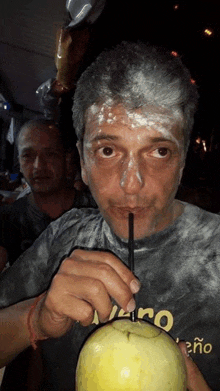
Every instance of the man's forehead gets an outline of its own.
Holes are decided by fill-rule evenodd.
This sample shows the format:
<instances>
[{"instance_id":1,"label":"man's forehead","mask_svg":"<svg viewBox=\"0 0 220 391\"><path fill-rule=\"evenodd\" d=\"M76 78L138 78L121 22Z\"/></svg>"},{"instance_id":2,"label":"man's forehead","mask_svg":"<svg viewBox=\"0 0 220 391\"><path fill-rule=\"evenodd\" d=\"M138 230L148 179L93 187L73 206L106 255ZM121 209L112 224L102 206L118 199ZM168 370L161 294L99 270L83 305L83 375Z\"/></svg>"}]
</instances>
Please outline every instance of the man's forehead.
<instances>
[{"instance_id":1,"label":"man's forehead","mask_svg":"<svg viewBox=\"0 0 220 391\"><path fill-rule=\"evenodd\" d=\"M63 144L60 138L59 131L56 127L49 129L41 130L37 128L31 128L24 132L21 136L18 143L18 150L20 156L25 150L45 151L45 152L50 150L59 152L63 154L64 150Z\"/></svg>"},{"instance_id":2,"label":"man's forehead","mask_svg":"<svg viewBox=\"0 0 220 391\"><path fill-rule=\"evenodd\" d=\"M183 116L179 109L174 110L168 109L164 107L152 106L153 105L144 106L140 108L134 109L127 108L121 104L115 105L109 105L109 102L101 104L94 104L88 108L86 115L86 122L96 121L100 125L105 122L110 124L120 120L123 122L123 120L129 121L132 123L134 122L136 126L143 126L148 125L150 120L156 122L166 123L175 122L180 122L183 120Z\"/></svg>"},{"instance_id":3,"label":"man's forehead","mask_svg":"<svg viewBox=\"0 0 220 391\"><path fill-rule=\"evenodd\" d=\"M48 126L43 125L41 126L34 126L28 127L23 129L19 140L19 144L21 147L24 143L31 142L37 142L43 139L44 137L45 141L47 139L52 142L60 140L59 131L56 127L52 125Z\"/></svg>"},{"instance_id":4,"label":"man's forehead","mask_svg":"<svg viewBox=\"0 0 220 391\"><path fill-rule=\"evenodd\" d=\"M152 130L157 131L168 137L174 128L175 130L176 136L182 136L182 125L183 117L179 110L169 110L163 107L149 106L142 107L138 109L133 110L126 108L122 105L110 106L107 103L102 105L92 105L87 112L86 129L86 135L88 136L98 132L100 133L103 126L110 128L115 125L120 127L124 125L136 131L140 128L148 129L149 133Z\"/></svg>"}]
</instances>

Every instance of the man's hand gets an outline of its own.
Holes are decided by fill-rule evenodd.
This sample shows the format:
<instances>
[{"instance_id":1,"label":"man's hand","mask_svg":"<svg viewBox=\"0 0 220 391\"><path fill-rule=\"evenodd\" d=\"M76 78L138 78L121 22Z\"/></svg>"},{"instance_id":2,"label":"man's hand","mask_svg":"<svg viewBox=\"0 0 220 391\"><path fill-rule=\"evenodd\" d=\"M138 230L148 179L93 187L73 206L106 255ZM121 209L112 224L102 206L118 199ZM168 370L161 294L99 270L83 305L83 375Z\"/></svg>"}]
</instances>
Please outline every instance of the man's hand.
<instances>
[{"instance_id":1,"label":"man's hand","mask_svg":"<svg viewBox=\"0 0 220 391\"><path fill-rule=\"evenodd\" d=\"M53 279L45 300L43 300L39 311L38 324L40 334L50 337L58 337L64 335L69 329L74 321L79 321L82 325L87 326L92 323L95 309L97 311L100 321L104 322L108 320L112 309L112 303L111 298L113 298L124 311L129 312L133 311L135 307L135 302L133 296L140 289L140 284L131 271L117 258L113 254L106 252L75 250L70 257L63 261L58 272Z\"/></svg>"},{"instance_id":2,"label":"man's hand","mask_svg":"<svg viewBox=\"0 0 220 391\"><path fill-rule=\"evenodd\" d=\"M182 352L184 357L187 370L188 381L187 384L187 389L190 391L211 391L210 387L208 385L204 379L196 364L193 362L192 358L188 354L185 342L181 342L178 344Z\"/></svg>"}]
</instances>

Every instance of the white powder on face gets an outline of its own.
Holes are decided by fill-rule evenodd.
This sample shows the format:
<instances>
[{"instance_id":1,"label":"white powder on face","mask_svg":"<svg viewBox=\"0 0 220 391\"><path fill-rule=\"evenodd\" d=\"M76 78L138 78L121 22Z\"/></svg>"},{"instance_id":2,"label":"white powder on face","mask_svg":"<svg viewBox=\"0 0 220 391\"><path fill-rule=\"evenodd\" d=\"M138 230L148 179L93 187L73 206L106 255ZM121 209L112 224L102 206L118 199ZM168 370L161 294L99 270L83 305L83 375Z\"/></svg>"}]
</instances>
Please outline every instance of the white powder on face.
<instances>
[{"instance_id":1,"label":"white powder on face","mask_svg":"<svg viewBox=\"0 0 220 391\"><path fill-rule=\"evenodd\" d=\"M152 114L146 111L143 112L145 113L140 113L128 111L126 109L126 114L129 119L131 122L131 127L134 128L142 127L151 128L153 127L157 132L162 134L165 137L176 143L179 147L179 143L178 141L167 128L171 128L172 125L178 122L180 122L181 118L181 116L179 112L174 112L171 114L166 114L154 113Z\"/></svg>"},{"instance_id":2,"label":"white powder on face","mask_svg":"<svg viewBox=\"0 0 220 391\"><path fill-rule=\"evenodd\" d=\"M100 125L105 121L106 121L105 116L101 111L100 111L97 118L98 122L99 126Z\"/></svg>"},{"instance_id":3,"label":"white powder on face","mask_svg":"<svg viewBox=\"0 0 220 391\"><path fill-rule=\"evenodd\" d=\"M182 114L178 110L160 113L156 112L152 112L153 108L148 110L148 108L142 108L142 112L140 112L122 109L125 113L125 115L114 115L113 112L114 106L111 106L113 100L109 100L100 106L93 104L88 111L89 115L88 121L96 121L99 127L105 123L109 124L113 124L117 122L123 125L129 125L130 128L134 129L144 127L150 132L152 127L156 131L162 135L167 139L173 141L180 148L180 143L174 136L170 130L176 123L181 123L182 119ZM120 110L121 114L124 112Z\"/></svg>"},{"instance_id":4,"label":"white powder on face","mask_svg":"<svg viewBox=\"0 0 220 391\"><path fill-rule=\"evenodd\" d=\"M108 118L106 122L110 124L114 123L116 120L116 116L114 116L114 118L112 113L109 113L109 117L111 118Z\"/></svg>"},{"instance_id":5,"label":"white powder on face","mask_svg":"<svg viewBox=\"0 0 220 391\"><path fill-rule=\"evenodd\" d=\"M129 174L131 170L135 170L135 172L134 173L137 178L139 183L142 184L142 179L137 166L137 164L135 169L135 163L133 155L131 154L129 161L126 168L125 169L122 175L120 183L121 187L124 187Z\"/></svg>"},{"instance_id":6,"label":"white powder on face","mask_svg":"<svg viewBox=\"0 0 220 391\"><path fill-rule=\"evenodd\" d=\"M93 115L96 115L99 110L99 106L96 105L96 104L94 104L91 106L90 107L88 111Z\"/></svg>"},{"instance_id":7,"label":"white powder on face","mask_svg":"<svg viewBox=\"0 0 220 391\"><path fill-rule=\"evenodd\" d=\"M108 99L105 103L100 106L101 105L94 104L88 108L88 120L90 120L90 114L93 116L97 117L95 118L98 124L98 125L102 125L105 122L110 123L110 124L114 122L116 119L116 118L111 111L113 104L113 103L112 99Z\"/></svg>"},{"instance_id":8,"label":"white powder on face","mask_svg":"<svg viewBox=\"0 0 220 391\"><path fill-rule=\"evenodd\" d=\"M84 141L84 146L86 149L90 149L92 147L92 143L90 141L86 141L85 143Z\"/></svg>"},{"instance_id":9,"label":"white powder on face","mask_svg":"<svg viewBox=\"0 0 220 391\"><path fill-rule=\"evenodd\" d=\"M148 118L143 116L143 115L136 112L132 112L126 111L126 113L129 119L135 127L148 126Z\"/></svg>"},{"instance_id":10,"label":"white powder on face","mask_svg":"<svg viewBox=\"0 0 220 391\"><path fill-rule=\"evenodd\" d=\"M92 142L88 140L85 139L84 142L84 148L88 150L90 150L90 154L93 155L94 155L94 153L92 149ZM99 128L97 133L101 133L102 131L103 130ZM100 141L98 141L98 144L100 144Z\"/></svg>"}]
</instances>

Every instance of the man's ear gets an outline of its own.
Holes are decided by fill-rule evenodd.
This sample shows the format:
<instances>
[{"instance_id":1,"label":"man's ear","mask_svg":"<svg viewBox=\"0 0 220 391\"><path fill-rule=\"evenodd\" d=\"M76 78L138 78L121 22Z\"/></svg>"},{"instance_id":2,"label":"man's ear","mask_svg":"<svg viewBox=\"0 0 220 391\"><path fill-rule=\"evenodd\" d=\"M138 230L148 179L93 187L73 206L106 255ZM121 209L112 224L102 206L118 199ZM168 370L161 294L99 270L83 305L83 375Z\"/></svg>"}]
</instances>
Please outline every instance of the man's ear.
<instances>
[{"instance_id":1,"label":"man's ear","mask_svg":"<svg viewBox=\"0 0 220 391\"><path fill-rule=\"evenodd\" d=\"M79 153L80 158L81 174L82 179L85 184L88 185L88 181L87 174L85 166L85 163L83 155L83 145L81 141L78 141L76 145Z\"/></svg>"},{"instance_id":2,"label":"man's ear","mask_svg":"<svg viewBox=\"0 0 220 391\"><path fill-rule=\"evenodd\" d=\"M180 170L179 179L179 185L180 185L182 178L184 168L183 166Z\"/></svg>"},{"instance_id":3,"label":"man's ear","mask_svg":"<svg viewBox=\"0 0 220 391\"><path fill-rule=\"evenodd\" d=\"M182 179L183 171L185 167L185 159L184 159L181 166L179 176L179 186L180 184Z\"/></svg>"}]
</instances>

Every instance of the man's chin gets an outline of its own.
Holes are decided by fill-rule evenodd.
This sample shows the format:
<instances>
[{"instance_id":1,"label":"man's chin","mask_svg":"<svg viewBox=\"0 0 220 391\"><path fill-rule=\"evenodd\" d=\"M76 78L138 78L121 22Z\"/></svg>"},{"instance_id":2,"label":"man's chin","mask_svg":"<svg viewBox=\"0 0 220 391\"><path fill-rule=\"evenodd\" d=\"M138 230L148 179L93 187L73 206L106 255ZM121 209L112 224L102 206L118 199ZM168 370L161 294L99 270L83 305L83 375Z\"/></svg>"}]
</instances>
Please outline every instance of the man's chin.
<instances>
[{"instance_id":1,"label":"man's chin","mask_svg":"<svg viewBox=\"0 0 220 391\"><path fill-rule=\"evenodd\" d=\"M146 207L140 208L124 208L126 207L119 208L111 207L104 211L103 215L105 219L115 234L122 239L127 241L129 229L128 225L129 213L134 213L134 239L137 240L143 239L152 235L162 230L168 226L172 221L172 211L167 212L167 209L163 208L162 210L157 209L154 205ZM166 213L163 211L166 210Z\"/></svg>"},{"instance_id":2,"label":"man's chin","mask_svg":"<svg viewBox=\"0 0 220 391\"><path fill-rule=\"evenodd\" d=\"M43 185L39 186L35 185L31 187L33 193L40 194L46 194L44 195L49 194L47 195L52 194L57 190L54 190L54 189L47 186L41 186Z\"/></svg>"}]
</instances>

